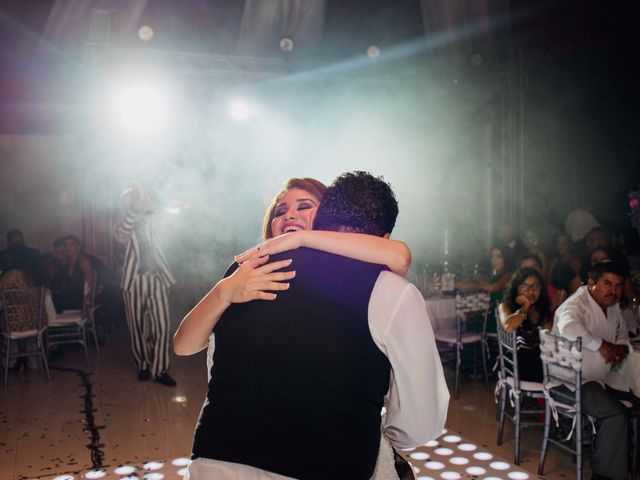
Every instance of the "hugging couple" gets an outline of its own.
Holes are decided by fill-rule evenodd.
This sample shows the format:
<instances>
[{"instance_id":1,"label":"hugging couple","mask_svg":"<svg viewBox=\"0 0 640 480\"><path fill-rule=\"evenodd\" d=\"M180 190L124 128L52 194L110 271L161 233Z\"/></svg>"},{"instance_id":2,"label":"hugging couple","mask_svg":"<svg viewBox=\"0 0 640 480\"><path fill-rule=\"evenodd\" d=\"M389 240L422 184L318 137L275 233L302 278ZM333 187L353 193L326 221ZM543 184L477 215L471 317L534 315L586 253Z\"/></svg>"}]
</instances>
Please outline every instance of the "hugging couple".
<instances>
[{"instance_id":1,"label":"hugging couple","mask_svg":"<svg viewBox=\"0 0 640 480\"><path fill-rule=\"evenodd\" d=\"M404 243L389 239L398 213L397 201L388 183L367 173L358 171L342 174L328 188L313 178L290 179L276 196L265 217L264 242L239 256L224 276L183 319L174 337L174 352L179 355L191 355L208 347L209 388L195 431L191 463L184 479L363 479L413 478L411 467L393 450L417 447L439 435L445 423L449 394L421 292L404 278L410 264L410 252Z\"/></svg>"}]
</instances>

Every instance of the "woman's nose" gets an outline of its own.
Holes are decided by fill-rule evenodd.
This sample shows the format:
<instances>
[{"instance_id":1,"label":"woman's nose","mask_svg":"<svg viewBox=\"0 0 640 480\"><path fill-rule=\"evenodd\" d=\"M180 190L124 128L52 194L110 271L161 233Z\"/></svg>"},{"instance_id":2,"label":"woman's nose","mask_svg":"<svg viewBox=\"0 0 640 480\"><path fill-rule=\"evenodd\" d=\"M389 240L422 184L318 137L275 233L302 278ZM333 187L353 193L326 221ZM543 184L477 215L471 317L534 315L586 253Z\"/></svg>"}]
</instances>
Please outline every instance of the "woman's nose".
<instances>
[{"instance_id":1,"label":"woman's nose","mask_svg":"<svg viewBox=\"0 0 640 480\"><path fill-rule=\"evenodd\" d=\"M284 218L285 221L288 220L296 218L295 212L296 211L292 209L290 210L289 210L285 213Z\"/></svg>"}]
</instances>

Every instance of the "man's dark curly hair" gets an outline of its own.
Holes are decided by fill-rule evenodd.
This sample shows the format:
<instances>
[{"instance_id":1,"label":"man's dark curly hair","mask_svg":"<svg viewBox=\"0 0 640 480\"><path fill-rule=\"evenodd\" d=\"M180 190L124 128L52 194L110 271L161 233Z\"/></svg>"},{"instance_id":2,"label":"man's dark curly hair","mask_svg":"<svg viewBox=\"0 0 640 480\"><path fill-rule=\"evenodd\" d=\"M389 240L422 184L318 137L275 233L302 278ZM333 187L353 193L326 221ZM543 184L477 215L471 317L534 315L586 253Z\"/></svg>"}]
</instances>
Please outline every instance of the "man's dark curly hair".
<instances>
[{"instance_id":1,"label":"man's dark curly hair","mask_svg":"<svg viewBox=\"0 0 640 480\"><path fill-rule=\"evenodd\" d=\"M358 232L381 236L392 231L398 214L398 205L390 185L381 177L374 177L370 173L362 171L346 172L339 176L327 190L317 211L314 223L314 229L321 230Z\"/></svg>"}]
</instances>

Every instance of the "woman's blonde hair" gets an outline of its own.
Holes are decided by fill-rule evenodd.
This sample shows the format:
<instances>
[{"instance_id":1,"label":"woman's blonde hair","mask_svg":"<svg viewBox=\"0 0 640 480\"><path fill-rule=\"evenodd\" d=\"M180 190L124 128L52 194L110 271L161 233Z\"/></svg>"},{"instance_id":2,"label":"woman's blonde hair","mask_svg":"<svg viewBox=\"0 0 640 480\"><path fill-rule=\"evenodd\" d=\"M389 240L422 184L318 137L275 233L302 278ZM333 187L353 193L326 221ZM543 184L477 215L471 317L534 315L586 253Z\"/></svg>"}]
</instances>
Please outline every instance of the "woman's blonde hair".
<instances>
[{"instance_id":1,"label":"woman's blonde hair","mask_svg":"<svg viewBox=\"0 0 640 480\"><path fill-rule=\"evenodd\" d=\"M274 217L277 204L285 193L291 189L298 189L303 190L311 194L320 202L321 202L327 187L321 182L313 178L305 177L303 178L291 178L286 181L280 191L276 194L267 210L264 218L262 240L266 240L273 237L273 233L271 227L271 223Z\"/></svg>"}]
</instances>

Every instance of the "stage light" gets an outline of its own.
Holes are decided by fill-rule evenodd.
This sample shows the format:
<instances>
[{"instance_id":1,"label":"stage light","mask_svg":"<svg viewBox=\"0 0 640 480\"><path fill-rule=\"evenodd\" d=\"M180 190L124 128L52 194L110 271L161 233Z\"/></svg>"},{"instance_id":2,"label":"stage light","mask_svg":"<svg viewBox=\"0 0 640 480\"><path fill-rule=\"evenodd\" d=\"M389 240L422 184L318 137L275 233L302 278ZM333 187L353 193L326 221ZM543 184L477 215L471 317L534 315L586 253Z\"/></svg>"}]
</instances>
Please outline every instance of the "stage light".
<instances>
[{"instance_id":1,"label":"stage light","mask_svg":"<svg viewBox=\"0 0 640 480\"><path fill-rule=\"evenodd\" d=\"M379 47L375 45L372 45L367 48L367 54L369 58L374 59L379 57L380 55L380 51Z\"/></svg>"},{"instance_id":2,"label":"stage light","mask_svg":"<svg viewBox=\"0 0 640 480\"><path fill-rule=\"evenodd\" d=\"M284 52L290 52L294 49L295 45L295 44L292 38L287 36L285 36L280 39L279 44L280 49Z\"/></svg>"},{"instance_id":3,"label":"stage light","mask_svg":"<svg viewBox=\"0 0 640 480\"><path fill-rule=\"evenodd\" d=\"M141 40L146 42L151 40L152 39L154 35L154 31L151 27L147 25L142 25L138 31L138 36Z\"/></svg>"},{"instance_id":4,"label":"stage light","mask_svg":"<svg viewBox=\"0 0 640 480\"><path fill-rule=\"evenodd\" d=\"M474 66L479 66L484 62L484 58L482 54L478 52L475 52L471 54L469 58L469 62Z\"/></svg>"},{"instance_id":5,"label":"stage light","mask_svg":"<svg viewBox=\"0 0 640 480\"><path fill-rule=\"evenodd\" d=\"M171 123L174 105L174 99L168 86L156 81L146 80L123 80L113 87L109 100L108 107L111 119L114 124L119 130L136 135L135 136L161 133L167 130Z\"/></svg>"},{"instance_id":6,"label":"stage light","mask_svg":"<svg viewBox=\"0 0 640 480\"><path fill-rule=\"evenodd\" d=\"M247 103L243 100L235 100L230 104L229 111L230 114L233 119L239 121L244 121L252 117L254 113L254 108Z\"/></svg>"}]
</instances>

